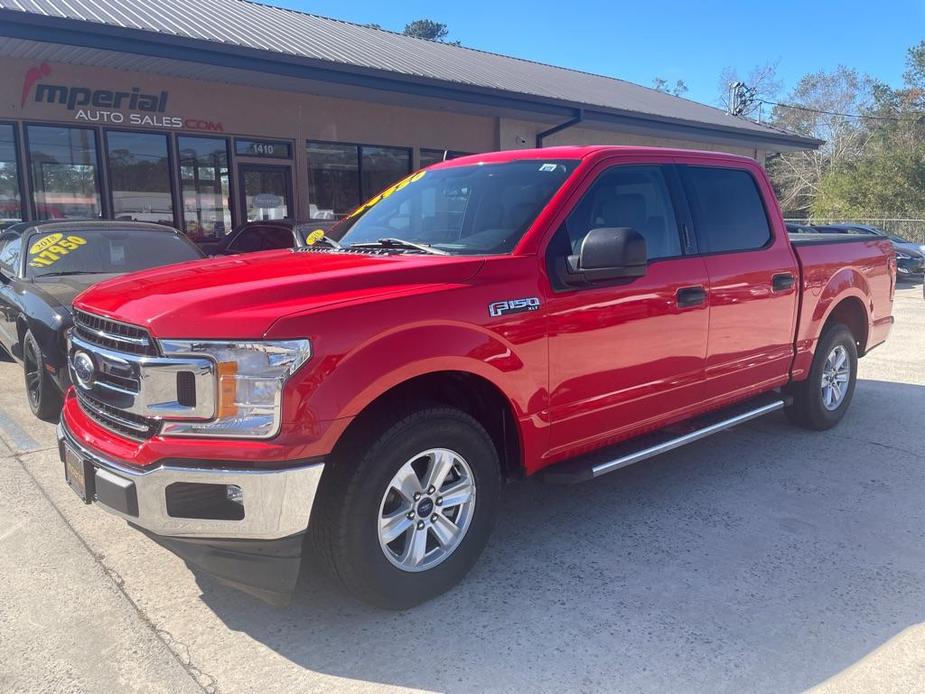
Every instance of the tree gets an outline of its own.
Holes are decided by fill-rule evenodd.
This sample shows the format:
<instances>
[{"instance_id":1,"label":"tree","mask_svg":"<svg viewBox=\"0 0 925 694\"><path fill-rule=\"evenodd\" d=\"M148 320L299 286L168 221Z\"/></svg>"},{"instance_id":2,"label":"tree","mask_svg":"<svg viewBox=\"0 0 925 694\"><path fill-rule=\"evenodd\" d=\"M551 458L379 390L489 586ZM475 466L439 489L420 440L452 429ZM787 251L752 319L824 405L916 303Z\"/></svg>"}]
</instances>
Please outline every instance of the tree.
<instances>
[{"instance_id":1,"label":"tree","mask_svg":"<svg viewBox=\"0 0 925 694\"><path fill-rule=\"evenodd\" d=\"M830 167L822 178L812 209L814 216L840 218L922 218L925 214L925 41L909 49L903 87L895 89L881 83L873 86L873 105L868 109L862 122L867 134L864 148L858 155Z\"/></svg>"},{"instance_id":2,"label":"tree","mask_svg":"<svg viewBox=\"0 0 925 694\"><path fill-rule=\"evenodd\" d=\"M430 19L419 19L410 22L406 25L402 33L407 36L443 43L451 43L454 45L460 45L458 41L454 42L448 42L444 39L450 34L447 25Z\"/></svg>"},{"instance_id":3,"label":"tree","mask_svg":"<svg viewBox=\"0 0 925 694\"><path fill-rule=\"evenodd\" d=\"M805 75L790 94L772 110L771 122L778 127L825 141L819 149L783 153L768 162L768 169L785 215L802 217L811 214L824 177L834 170L839 170L857 161L867 145L870 133L862 116L872 106L874 83L870 78L844 66L840 66L831 72L821 71Z\"/></svg>"},{"instance_id":4,"label":"tree","mask_svg":"<svg viewBox=\"0 0 925 694\"><path fill-rule=\"evenodd\" d=\"M667 80L657 76L653 81L653 85L654 89L676 96L681 96L689 90L684 80L678 79L672 87Z\"/></svg>"}]
</instances>

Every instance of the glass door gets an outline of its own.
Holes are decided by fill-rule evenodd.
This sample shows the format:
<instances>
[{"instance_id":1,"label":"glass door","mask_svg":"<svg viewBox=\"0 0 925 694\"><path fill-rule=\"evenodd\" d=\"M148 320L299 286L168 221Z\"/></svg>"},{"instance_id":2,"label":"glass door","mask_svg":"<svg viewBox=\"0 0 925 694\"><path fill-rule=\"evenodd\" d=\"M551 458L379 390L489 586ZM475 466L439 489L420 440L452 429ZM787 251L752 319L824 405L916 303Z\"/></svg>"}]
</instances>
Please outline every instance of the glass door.
<instances>
[{"instance_id":1,"label":"glass door","mask_svg":"<svg viewBox=\"0 0 925 694\"><path fill-rule=\"evenodd\" d=\"M269 165L239 164L239 176L241 188L241 199L243 203L244 219L248 222L289 218L293 211L292 203L291 166Z\"/></svg>"}]
</instances>

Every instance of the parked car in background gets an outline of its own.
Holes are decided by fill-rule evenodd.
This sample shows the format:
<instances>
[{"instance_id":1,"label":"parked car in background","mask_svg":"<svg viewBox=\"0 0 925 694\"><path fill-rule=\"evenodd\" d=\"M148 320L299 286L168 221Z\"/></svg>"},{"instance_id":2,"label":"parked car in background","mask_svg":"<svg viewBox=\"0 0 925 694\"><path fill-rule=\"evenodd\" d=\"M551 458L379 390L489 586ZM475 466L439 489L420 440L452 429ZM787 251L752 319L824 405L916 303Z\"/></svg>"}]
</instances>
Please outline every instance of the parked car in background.
<instances>
[{"instance_id":1,"label":"parked car in background","mask_svg":"<svg viewBox=\"0 0 925 694\"><path fill-rule=\"evenodd\" d=\"M310 244L307 239L312 232L319 230L323 232L334 225L335 221L322 221L302 222L288 219L249 222L236 227L230 234L218 241L199 242L199 246L208 255L226 255L292 248L300 248Z\"/></svg>"},{"instance_id":2,"label":"parked car in background","mask_svg":"<svg viewBox=\"0 0 925 694\"><path fill-rule=\"evenodd\" d=\"M61 408L61 396L70 383L67 366L65 333L72 325L72 302L76 295L96 282L128 272L202 258L204 254L178 230L166 226L147 223L102 221L55 221L46 222L24 222L13 225L0 233L0 345L16 360L22 363L29 405L35 415L42 418L56 417ZM132 346L116 331L104 333L91 323L86 327L114 347Z\"/></svg>"},{"instance_id":3,"label":"parked car in background","mask_svg":"<svg viewBox=\"0 0 925 694\"><path fill-rule=\"evenodd\" d=\"M832 233L876 236L888 238L893 246L897 260L897 277L913 279L925 276L925 244L920 244L898 236L891 235L880 229L869 225L851 224L833 224L829 225L814 225L820 233Z\"/></svg>"},{"instance_id":4,"label":"parked car in background","mask_svg":"<svg viewBox=\"0 0 925 694\"><path fill-rule=\"evenodd\" d=\"M510 512L501 499L502 480L541 474L551 483L589 480L776 410L785 410L799 426L827 430L843 419L855 388L858 358L884 341L891 329L896 260L886 238L787 233L766 172L754 159L713 153L633 147L560 147L484 154L440 163L405 178L359 207L328 232L332 240L301 249L213 259L103 282L75 299L85 319L127 331L118 349L77 325L71 340L70 363L97 362L97 382L78 381L67 393L58 433L64 477L83 501L113 512L209 574L268 599L281 600L294 588L305 547L358 596L382 607L405 608L433 597L460 580L484 548L496 514ZM124 365L131 379L126 393L113 393L110 365Z\"/></svg>"}]
</instances>

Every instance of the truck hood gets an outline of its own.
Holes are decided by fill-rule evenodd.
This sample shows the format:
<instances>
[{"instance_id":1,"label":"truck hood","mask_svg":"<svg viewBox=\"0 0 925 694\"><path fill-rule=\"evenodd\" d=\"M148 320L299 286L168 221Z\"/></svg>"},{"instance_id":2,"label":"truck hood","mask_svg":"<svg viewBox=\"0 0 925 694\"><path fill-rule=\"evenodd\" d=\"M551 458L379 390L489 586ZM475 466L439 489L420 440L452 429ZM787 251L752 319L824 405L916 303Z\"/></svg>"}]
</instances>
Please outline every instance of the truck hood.
<instances>
[{"instance_id":1,"label":"truck hood","mask_svg":"<svg viewBox=\"0 0 925 694\"><path fill-rule=\"evenodd\" d=\"M196 261L127 275L96 285L76 298L74 304L79 309L127 323L147 327L155 337L185 339L255 339L261 337L277 319L292 313L324 308L336 304L396 292L422 291L425 287L465 281L473 276L484 262L479 257L399 254L393 255L290 251L286 250Z\"/></svg>"}]
</instances>

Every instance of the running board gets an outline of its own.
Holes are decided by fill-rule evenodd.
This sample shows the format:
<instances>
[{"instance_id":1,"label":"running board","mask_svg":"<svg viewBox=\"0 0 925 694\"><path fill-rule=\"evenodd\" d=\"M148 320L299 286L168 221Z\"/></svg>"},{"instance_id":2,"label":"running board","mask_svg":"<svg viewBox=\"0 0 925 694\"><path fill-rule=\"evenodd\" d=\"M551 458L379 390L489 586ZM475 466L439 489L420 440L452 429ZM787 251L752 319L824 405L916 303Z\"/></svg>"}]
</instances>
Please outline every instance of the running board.
<instances>
[{"instance_id":1,"label":"running board","mask_svg":"<svg viewBox=\"0 0 925 694\"><path fill-rule=\"evenodd\" d=\"M573 484L589 480L678 448L775 411L783 409L790 404L792 398L776 393L770 393L662 430L609 447L547 468L538 474L542 481L553 484Z\"/></svg>"}]
</instances>

